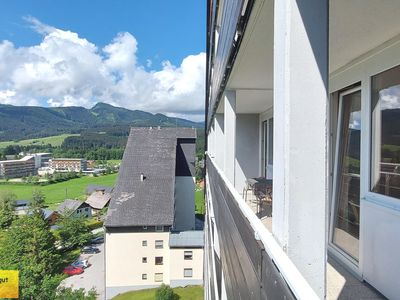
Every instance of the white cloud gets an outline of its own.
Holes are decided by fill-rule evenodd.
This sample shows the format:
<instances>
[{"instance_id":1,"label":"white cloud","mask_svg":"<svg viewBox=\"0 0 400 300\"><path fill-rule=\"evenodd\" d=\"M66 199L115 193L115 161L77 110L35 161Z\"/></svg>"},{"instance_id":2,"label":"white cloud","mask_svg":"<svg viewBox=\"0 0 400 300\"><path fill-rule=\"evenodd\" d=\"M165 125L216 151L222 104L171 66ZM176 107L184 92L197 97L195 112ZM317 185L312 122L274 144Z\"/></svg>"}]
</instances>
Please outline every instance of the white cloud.
<instances>
[{"instance_id":1,"label":"white cloud","mask_svg":"<svg viewBox=\"0 0 400 300\"><path fill-rule=\"evenodd\" d=\"M70 31L63 30L44 24L32 17L26 17L32 28L43 36L41 43L30 47L15 47L12 42L6 40L0 42L0 103L19 105L80 106L90 107L100 101L127 108L144 110L155 113L159 112L196 120L203 120L204 100L205 52L185 57L180 66L174 66L168 61L163 62L160 70L147 70L152 67L152 60L146 60L146 66L139 64L137 59L138 43L133 35L127 32L120 33L107 45L101 49L89 41Z\"/></svg>"}]
</instances>

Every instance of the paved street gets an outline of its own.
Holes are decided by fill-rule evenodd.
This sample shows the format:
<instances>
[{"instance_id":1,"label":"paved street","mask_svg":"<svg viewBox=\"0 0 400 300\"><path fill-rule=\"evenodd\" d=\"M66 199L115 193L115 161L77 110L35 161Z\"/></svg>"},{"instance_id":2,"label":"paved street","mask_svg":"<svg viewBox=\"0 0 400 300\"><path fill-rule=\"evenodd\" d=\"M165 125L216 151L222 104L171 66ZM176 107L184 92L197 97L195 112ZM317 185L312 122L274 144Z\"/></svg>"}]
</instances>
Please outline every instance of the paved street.
<instances>
[{"instance_id":1,"label":"paved street","mask_svg":"<svg viewBox=\"0 0 400 300\"><path fill-rule=\"evenodd\" d=\"M75 289L84 288L87 292L93 287L95 287L98 294L99 294L98 299L104 299L105 295L104 286L104 281L105 277L104 270L104 244L99 245L94 245L100 249L100 253L96 254L81 254L80 259L87 259L91 265L87 268L85 270L83 274L71 276L65 279L61 284L67 287L71 287Z\"/></svg>"}]
</instances>

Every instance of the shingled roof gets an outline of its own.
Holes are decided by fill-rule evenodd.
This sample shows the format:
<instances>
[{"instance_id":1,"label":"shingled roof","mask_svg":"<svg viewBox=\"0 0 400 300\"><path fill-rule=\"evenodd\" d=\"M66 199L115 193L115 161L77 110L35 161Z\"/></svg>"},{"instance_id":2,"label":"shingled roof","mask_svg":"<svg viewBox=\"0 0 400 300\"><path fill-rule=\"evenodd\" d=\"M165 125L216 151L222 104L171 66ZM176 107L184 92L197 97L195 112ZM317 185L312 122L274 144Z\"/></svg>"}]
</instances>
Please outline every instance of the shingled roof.
<instances>
[{"instance_id":1,"label":"shingled roof","mask_svg":"<svg viewBox=\"0 0 400 300\"><path fill-rule=\"evenodd\" d=\"M113 191L105 224L106 227L124 227L161 225L168 226L173 225L174 217L174 200L176 153L177 139L196 139L196 129L182 128L132 128L127 142L116 185ZM144 177L144 181L141 180L141 173Z\"/></svg>"}]
</instances>

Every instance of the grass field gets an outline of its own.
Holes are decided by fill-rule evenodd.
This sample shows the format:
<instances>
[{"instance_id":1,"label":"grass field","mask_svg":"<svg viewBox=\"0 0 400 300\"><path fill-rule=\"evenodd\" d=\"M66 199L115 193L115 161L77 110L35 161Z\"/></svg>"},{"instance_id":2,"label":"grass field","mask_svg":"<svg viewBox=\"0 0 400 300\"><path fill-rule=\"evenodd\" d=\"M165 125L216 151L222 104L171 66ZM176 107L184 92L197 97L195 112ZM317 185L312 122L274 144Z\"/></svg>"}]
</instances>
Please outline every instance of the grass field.
<instances>
[{"instance_id":1,"label":"grass field","mask_svg":"<svg viewBox=\"0 0 400 300\"><path fill-rule=\"evenodd\" d=\"M196 214L204 214L205 212L204 192L204 190L197 190L195 193L195 208Z\"/></svg>"},{"instance_id":2,"label":"grass field","mask_svg":"<svg viewBox=\"0 0 400 300\"><path fill-rule=\"evenodd\" d=\"M15 145L17 144L21 146L34 145L44 145L51 144L51 145L56 147L61 145L65 138L69 137L70 136L79 136L79 134L61 134L63 135L52 136L43 138L31 139L24 140L18 141L8 141L0 142L0 148L4 148L8 146L9 145Z\"/></svg>"},{"instance_id":3,"label":"grass field","mask_svg":"<svg viewBox=\"0 0 400 300\"><path fill-rule=\"evenodd\" d=\"M174 292L179 295L180 300L203 300L203 286L189 286L184 288L173 288ZM155 295L156 289L145 289L147 290L134 291L121 294L113 298L113 300L155 300Z\"/></svg>"},{"instance_id":4,"label":"grass field","mask_svg":"<svg viewBox=\"0 0 400 300\"><path fill-rule=\"evenodd\" d=\"M50 208L54 208L66 198L71 198L69 199L78 198L83 199L85 192L86 186L90 184L112 186L114 185L118 174L111 174L97 177L85 176L67 181L43 186L39 186L24 184L0 184L0 191L9 190L16 194L17 199L31 199L32 191L36 188L42 191L45 195L47 204Z\"/></svg>"}]
</instances>

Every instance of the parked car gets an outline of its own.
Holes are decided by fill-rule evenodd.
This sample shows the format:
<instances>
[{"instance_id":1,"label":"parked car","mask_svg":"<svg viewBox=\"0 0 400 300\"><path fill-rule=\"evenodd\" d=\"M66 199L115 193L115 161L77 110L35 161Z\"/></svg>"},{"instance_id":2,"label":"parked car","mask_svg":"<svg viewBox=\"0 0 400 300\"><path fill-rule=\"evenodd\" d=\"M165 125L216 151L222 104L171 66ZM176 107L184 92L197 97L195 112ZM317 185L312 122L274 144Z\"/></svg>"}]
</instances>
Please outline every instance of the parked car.
<instances>
[{"instance_id":1,"label":"parked car","mask_svg":"<svg viewBox=\"0 0 400 300\"><path fill-rule=\"evenodd\" d=\"M97 237L93 239L92 238L91 243L96 244L100 244L104 243L104 237Z\"/></svg>"},{"instance_id":2,"label":"parked car","mask_svg":"<svg viewBox=\"0 0 400 300\"><path fill-rule=\"evenodd\" d=\"M82 274L84 271L82 267L67 266L63 271L63 273L68 275L70 276L80 274Z\"/></svg>"},{"instance_id":3,"label":"parked car","mask_svg":"<svg viewBox=\"0 0 400 300\"><path fill-rule=\"evenodd\" d=\"M80 267L84 269L88 267L89 267L89 263L88 260L78 260L74 261L71 265L71 266L76 267Z\"/></svg>"},{"instance_id":4,"label":"parked car","mask_svg":"<svg viewBox=\"0 0 400 300\"><path fill-rule=\"evenodd\" d=\"M82 249L82 253L89 254L95 254L100 252L100 250L98 248L90 246L86 246Z\"/></svg>"}]
</instances>

